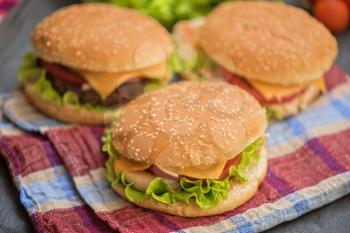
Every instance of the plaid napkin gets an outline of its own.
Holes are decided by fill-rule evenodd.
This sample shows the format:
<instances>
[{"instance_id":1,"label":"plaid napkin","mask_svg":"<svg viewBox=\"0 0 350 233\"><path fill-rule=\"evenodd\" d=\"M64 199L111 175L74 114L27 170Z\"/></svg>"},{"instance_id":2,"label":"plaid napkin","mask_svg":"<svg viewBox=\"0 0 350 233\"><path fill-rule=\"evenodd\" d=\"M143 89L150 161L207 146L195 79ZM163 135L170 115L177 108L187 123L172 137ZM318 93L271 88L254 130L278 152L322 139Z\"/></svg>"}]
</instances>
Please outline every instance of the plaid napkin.
<instances>
[{"instance_id":1,"label":"plaid napkin","mask_svg":"<svg viewBox=\"0 0 350 233\"><path fill-rule=\"evenodd\" d=\"M332 91L318 100L310 109L297 116L269 127L267 143L270 158L268 174L255 197L236 210L218 216L195 218L185 218L173 216L137 207L123 200L111 190L105 176L104 162L107 156L100 151L103 127L77 127L51 129L47 131L47 137L24 134L6 135L0 139L0 150L8 163L15 182L19 190L21 201L30 215L36 230L40 232L109 232L113 231L130 232L148 232L152 231L165 232L224 232L228 231L241 232L256 232L265 230L285 221L293 219L311 210L318 208L343 196L350 192L350 82L346 82L344 73L336 67L330 73L333 78L328 80L327 85Z\"/></svg>"}]
</instances>

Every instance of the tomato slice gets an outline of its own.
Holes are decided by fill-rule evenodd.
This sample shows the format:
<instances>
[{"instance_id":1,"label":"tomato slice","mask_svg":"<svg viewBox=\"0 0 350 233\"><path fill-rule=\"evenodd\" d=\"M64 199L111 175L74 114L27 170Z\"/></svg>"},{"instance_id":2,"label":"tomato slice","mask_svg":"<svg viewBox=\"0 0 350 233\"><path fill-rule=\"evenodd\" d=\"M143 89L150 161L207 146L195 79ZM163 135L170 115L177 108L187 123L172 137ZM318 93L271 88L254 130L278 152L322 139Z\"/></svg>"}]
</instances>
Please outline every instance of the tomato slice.
<instances>
[{"instance_id":1,"label":"tomato slice","mask_svg":"<svg viewBox=\"0 0 350 233\"><path fill-rule=\"evenodd\" d=\"M231 84L234 85L238 86L243 89L250 93L253 96L261 103L265 105L281 104L286 103L291 101L296 97L300 95L303 91L303 90L284 97L280 99L275 98L275 97L271 99L266 99L259 91L254 88L241 77L228 71L224 69L223 69L222 73L225 80Z\"/></svg>"},{"instance_id":2,"label":"tomato slice","mask_svg":"<svg viewBox=\"0 0 350 233\"><path fill-rule=\"evenodd\" d=\"M53 76L62 80L68 82L72 84L79 85L86 83L86 80L82 77L75 73L59 65L51 63L41 60L41 63L44 68Z\"/></svg>"},{"instance_id":3,"label":"tomato slice","mask_svg":"<svg viewBox=\"0 0 350 233\"><path fill-rule=\"evenodd\" d=\"M168 179L174 180L178 180L184 177L190 180L199 180L196 178L194 178L186 176L180 175L177 177L172 176L169 174L164 172L155 165L151 165L147 170L154 174L154 175L162 177ZM232 165L236 165L239 163L240 159L240 155L239 155L234 158L230 160L227 161L225 165L219 178L219 180L223 180L225 178L229 175L229 170Z\"/></svg>"},{"instance_id":4,"label":"tomato slice","mask_svg":"<svg viewBox=\"0 0 350 233\"><path fill-rule=\"evenodd\" d=\"M240 159L241 156L239 155L237 156L236 157L232 159L227 161L219 178L219 180L221 180L225 178L229 175L229 170L232 165L237 165L239 163Z\"/></svg>"}]
</instances>

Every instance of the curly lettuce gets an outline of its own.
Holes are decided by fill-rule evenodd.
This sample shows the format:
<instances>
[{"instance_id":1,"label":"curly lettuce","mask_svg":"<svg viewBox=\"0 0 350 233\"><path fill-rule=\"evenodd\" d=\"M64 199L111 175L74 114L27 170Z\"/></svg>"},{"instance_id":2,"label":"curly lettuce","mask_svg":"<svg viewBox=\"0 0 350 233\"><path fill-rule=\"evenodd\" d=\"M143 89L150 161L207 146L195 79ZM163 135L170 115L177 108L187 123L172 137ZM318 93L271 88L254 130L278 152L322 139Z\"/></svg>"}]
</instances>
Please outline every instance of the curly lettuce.
<instances>
[{"instance_id":1,"label":"curly lettuce","mask_svg":"<svg viewBox=\"0 0 350 233\"><path fill-rule=\"evenodd\" d=\"M131 0L84 0L84 2L98 2L109 3L114 5L136 9L142 13L149 16L156 18L159 22L169 29L171 29L177 21L185 19L189 19L201 17L208 14L214 7L222 2L229 1L227 0Z\"/></svg>"},{"instance_id":2,"label":"curly lettuce","mask_svg":"<svg viewBox=\"0 0 350 233\"><path fill-rule=\"evenodd\" d=\"M42 96L45 100L52 101L62 106L66 104L72 105L81 108L86 108L93 111L102 113L108 110L108 108L104 106L100 105L93 105L80 102L77 94L71 91L67 91L62 95L54 89L51 83L46 76L46 70L38 65L38 57L34 53L30 52L23 56L18 75L18 80L22 83L31 83L35 91ZM158 80L149 80L144 87L145 92L151 91L162 88L166 84L162 81Z\"/></svg>"},{"instance_id":3,"label":"curly lettuce","mask_svg":"<svg viewBox=\"0 0 350 233\"><path fill-rule=\"evenodd\" d=\"M229 174L224 180L207 179L191 180L183 177L179 180L180 188L179 190L172 189L165 179L161 177L157 177L150 182L145 192L138 190L134 187L133 183L127 180L124 171L116 174L114 168L114 164L120 155L114 148L112 144L112 133L110 130L106 130L103 139L103 151L109 154L109 158L106 163L107 177L113 187L120 185L125 188L125 193L128 199L132 202L139 202L148 197L166 204L174 204L180 202L188 205L192 198L201 209L209 209L214 207L227 198L230 187L229 179L235 179L240 182L248 181L245 172L246 168L253 163L257 163L259 159L259 151L263 144L263 140L260 138L248 146L242 153L239 163L230 167Z\"/></svg>"},{"instance_id":4,"label":"curly lettuce","mask_svg":"<svg viewBox=\"0 0 350 233\"><path fill-rule=\"evenodd\" d=\"M181 75L191 74L192 77L197 80L204 80L209 78L203 71L207 70L210 71L215 69L216 65L215 63L200 50L196 50L196 52L194 56L190 58L186 57L176 48L175 49L168 61L169 66L173 68L171 69L176 73L180 74Z\"/></svg>"}]
</instances>

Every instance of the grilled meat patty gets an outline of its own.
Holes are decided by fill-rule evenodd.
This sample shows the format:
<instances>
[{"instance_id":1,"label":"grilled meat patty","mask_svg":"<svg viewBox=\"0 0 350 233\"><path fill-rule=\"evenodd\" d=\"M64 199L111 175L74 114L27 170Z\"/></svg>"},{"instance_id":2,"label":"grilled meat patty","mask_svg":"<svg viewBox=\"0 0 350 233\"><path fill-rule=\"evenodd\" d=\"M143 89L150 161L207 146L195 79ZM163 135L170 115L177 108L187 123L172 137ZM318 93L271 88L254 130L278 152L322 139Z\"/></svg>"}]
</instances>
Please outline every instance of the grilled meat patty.
<instances>
[{"instance_id":1,"label":"grilled meat patty","mask_svg":"<svg viewBox=\"0 0 350 233\"><path fill-rule=\"evenodd\" d=\"M147 80L134 79L126 82L119 87L104 100L99 96L99 94L86 83L81 85L73 84L60 79L53 77L49 72L47 76L54 88L56 90L62 95L68 91L74 92L78 96L81 103L94 105L111 106L119 105L124 104L140 95L144 93L143 86Z\"/></svg>"}]
</instances>

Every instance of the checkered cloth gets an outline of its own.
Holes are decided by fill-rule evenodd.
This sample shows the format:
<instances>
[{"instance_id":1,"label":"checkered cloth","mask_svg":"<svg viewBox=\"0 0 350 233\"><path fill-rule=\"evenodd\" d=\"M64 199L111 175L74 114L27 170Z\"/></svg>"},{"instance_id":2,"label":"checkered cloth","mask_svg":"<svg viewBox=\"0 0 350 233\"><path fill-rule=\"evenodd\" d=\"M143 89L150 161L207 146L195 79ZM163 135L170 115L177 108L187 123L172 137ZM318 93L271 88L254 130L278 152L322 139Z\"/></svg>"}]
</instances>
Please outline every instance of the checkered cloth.
<instances>
[{"instance_id":1,"label":"checkered cloth","mask_svg":"<svg viewBox=\"0 0 350 233\"><path fill-rule=\"evenodd\" d=\"M0 0L0 23L8 13L19 3L19 0Z\"/></svg>"},{"instance_id":2,"label":"checkered cloth","mask_svg":"<svg viewBox=\"0 0 350 233\"><path fill-rule=\"evenodd\" d=\"M270 126L268 130L267 146L270 158L268 174L255 197L242 206L233 211L218 216L195 218L182 218L140 208L125 201L112 191L106 178L104 165L107 156L100 151L103 127L74 127L49 129L46 136L42 136L19 133L13 133L12 129L8 129L6 134L0 140L0 151L7 162L20 195L21 201L29 213L35 228L38 232L106 232L118 231L123 232L232 232L259 232L270 228L282 222L290 220L350 193L350 84L341 70L336 67L328 75L327 87L332 90L320 99L308 110L294 117ZM9 122L0 121L1 128Z\"/></svg>"}]
</instances>

